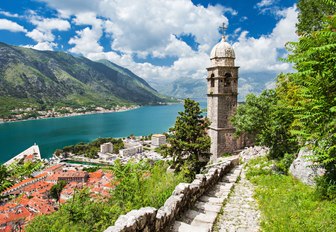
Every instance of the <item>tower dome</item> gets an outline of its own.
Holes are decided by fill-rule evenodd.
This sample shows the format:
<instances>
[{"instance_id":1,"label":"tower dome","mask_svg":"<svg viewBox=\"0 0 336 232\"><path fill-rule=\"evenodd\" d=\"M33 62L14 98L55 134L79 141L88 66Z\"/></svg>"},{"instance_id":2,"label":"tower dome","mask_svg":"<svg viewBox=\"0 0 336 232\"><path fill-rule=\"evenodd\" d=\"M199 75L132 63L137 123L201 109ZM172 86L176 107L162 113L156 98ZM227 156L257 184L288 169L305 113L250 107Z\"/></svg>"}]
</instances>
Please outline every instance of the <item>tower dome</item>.
<instances>
[{"instance_id":1,"label":"tower dome","mask_svg":"<svg viewBox=\"0 0 336 232\"><path fill-rule=\"evenodd\" d=\"M210 58L212 66L234 66L235 53L231 45L225 41L225 36L222 36L222 40L214 46L210 54Z\"/></svg>"}]
</instances>

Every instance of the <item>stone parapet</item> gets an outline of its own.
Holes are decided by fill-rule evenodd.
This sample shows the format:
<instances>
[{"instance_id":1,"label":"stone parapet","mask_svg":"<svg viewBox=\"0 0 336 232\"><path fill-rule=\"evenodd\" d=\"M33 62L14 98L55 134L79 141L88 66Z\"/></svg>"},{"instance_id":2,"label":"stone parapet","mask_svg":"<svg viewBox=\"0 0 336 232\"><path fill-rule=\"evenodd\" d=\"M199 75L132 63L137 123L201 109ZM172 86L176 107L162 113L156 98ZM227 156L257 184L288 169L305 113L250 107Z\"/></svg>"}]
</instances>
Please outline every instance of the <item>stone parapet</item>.
<instances>
[{"instance_id":1,"label":"stone parapet","mask_svg":"<svg viewBox=\"0 0 336 232\"><path fill-rule=\"evenodd\" d=\"M199 198L207 191L218 183L223 177L227 173L235 166L239 163L239 159L237 156L217 165L213 165L205 174L197 174L195 179L190 183L181 183L176 186L172 194L161 208L157 209L150 207L145 207L138 210L133 210L126 214L119 216L114 226L111 226L104 231L107 232L133 232L140 231L153 232L166 231L171 224L186 210L192 207Z\"/></svg>"}]
</instances>

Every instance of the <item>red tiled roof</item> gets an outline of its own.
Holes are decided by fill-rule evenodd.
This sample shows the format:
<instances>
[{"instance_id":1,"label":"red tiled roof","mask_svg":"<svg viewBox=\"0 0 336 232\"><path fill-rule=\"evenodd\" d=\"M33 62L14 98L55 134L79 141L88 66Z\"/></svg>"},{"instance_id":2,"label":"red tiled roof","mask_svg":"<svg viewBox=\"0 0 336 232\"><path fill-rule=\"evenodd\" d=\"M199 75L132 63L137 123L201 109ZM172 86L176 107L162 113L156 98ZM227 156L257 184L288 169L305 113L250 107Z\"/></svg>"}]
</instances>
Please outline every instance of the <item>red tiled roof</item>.
<instances>
[{"instance_id":1,"label":"red tiled roof","mask_svg":"<svg viewBox=\"0 0 336 232\"><path fill-rule=\"evenodd\" d=\"M56 164L56 165L49 167L43 170L45 172L52 172L57 170L64 166L64 164Z\"/></svg>"}]
</instances>

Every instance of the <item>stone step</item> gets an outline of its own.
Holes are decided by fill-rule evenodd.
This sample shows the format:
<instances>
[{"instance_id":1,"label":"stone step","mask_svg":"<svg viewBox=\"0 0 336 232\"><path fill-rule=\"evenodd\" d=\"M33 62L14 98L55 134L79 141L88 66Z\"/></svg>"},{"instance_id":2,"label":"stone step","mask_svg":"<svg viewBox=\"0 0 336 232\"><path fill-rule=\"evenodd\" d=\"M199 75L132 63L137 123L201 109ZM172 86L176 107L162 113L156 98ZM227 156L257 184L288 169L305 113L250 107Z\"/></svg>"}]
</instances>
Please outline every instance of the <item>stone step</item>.
<instances>
[{"instance_id":1,"label":"stone step","mask_svg":"<svg viewBox=\"0 0 336 232\"><path fill-rule=\"evenodd\" d=\"M195 208L203 212L208 213L208 212L219 213L221 209L221 205L215 205L207 203L201 202L196 202L194 206L194 208Z\"/></svg>"},{"instance_id":2,"label":"stone step","mask_svg":"<svg viewBox=\"0 0 336 232\"><path fill-rule=\"evenodd\" d=\"M206 224L206 227L198 226L193 226L180 221L175 221L175 222L172 229L169 231L174 232L209 232L211 231L208 226L208 224Z\"/></svg>"},{"instance_id":3,"label":"stone step","mask_svg":"<svg viewBox=\"0 0 336 232\"><path fill-rule=\"evenodd\" d=\"M198 220L191 222L191 224L190 225L195 227L207 229L207 231L212 231L212 227L214 223L213 221L213 223L209 223L201 221L196 221Z\"/></svg>"},{"instance_id":4,"label":"stone step","mask_svg":"<svg viewBox=\"0 0 336 232\"><path fill-rule=\"evenodd\" d=\"M229 173L223 177L221 182L228 183L235 183L240 175L240 174L242 170L242 166L239 166L235 168Z\"/></svg>"},{"instance_id":5,"label":"stone step","mask_svg":"<svg viewBox=\"0 0 336 232\"><path fill-rule=\"evenodd\" d=\"M233 183L227 183L224 185L218 185L216 186L205 194L206 196L213 197L223 198L223 200L227 197L231 190L233 185Z\"/></svg>"},{"instance_id":6,"label":"stone step","mask_svg":"<svg viewBox=\"0 0 336 232\"><path fill-rule=\"evenodd\" d=\"M226 191L231 191L232 188L234 183L228 183L222 182L218 182L218 184L214 186L213 190L217 190L225 192Z\"/></svg>"},{"instance_id":7,"label":"stone step","mask_svg":"<svg viewBox=\"0 0 336 232\"><path fill-rule=\"evenodd\" d=\"M197 216L201 214L204 214L200 212L195 210L190 210L190 209L186 211L184 215L184 218L189 220L185 220L183 221L188 221L190 222Z\"/></svg>"},{"instance_id":8,"label":"stone step","mask_svg":"<svg viewBox=\"0 0 336 232\"><path fill-rule=\"evenodd\" d=\"M212 228L212 227L217 217L217 213L209 212L205 213L207 214L202 214L198 215L194 218L190 224L190 225L200 227L209 229L211 232Z\"/></svg>"},{"instance_id":9,"label":"stone step","mask_svg":"<svg viewBox=\"0 0 336 232\"><path fill-rule=\"evenodd\" d=\"M203 195L204 196L201 196L198 200L202 202L214 205L218 205L220 206L222 205L225 198L223 197L211 197Z\"/></svg>"}]
</instances>

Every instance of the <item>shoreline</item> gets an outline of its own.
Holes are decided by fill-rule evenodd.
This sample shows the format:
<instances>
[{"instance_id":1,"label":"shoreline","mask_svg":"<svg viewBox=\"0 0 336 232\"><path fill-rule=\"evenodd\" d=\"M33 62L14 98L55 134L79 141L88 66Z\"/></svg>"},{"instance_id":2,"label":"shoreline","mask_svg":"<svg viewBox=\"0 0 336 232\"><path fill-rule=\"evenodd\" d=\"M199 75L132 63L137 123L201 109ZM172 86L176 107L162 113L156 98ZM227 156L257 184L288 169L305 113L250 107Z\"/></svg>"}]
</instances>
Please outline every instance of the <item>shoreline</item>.
<instances>
[{"instance_id":1,"label":"shoreline","mask_svg":"<svg viewBox=\"0 0 336 232\"><path fill-rule=\"evenodd\" d=\"M74 113L64 114L57 116L50 117L48 116L40 116L36 118L23 119L4 121L5 120L1 118L0 125L3 124L19 122L30 121L37 120L50 119L63 118L79 116L88 115L98 114L111 113L123 112L132 110L140 108L142 106L137 105L135 106L127 107L123 107L120 109L107 110L95 111L89 111L82 113Z\"/></svg>"}]
</instances>

